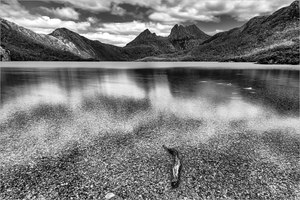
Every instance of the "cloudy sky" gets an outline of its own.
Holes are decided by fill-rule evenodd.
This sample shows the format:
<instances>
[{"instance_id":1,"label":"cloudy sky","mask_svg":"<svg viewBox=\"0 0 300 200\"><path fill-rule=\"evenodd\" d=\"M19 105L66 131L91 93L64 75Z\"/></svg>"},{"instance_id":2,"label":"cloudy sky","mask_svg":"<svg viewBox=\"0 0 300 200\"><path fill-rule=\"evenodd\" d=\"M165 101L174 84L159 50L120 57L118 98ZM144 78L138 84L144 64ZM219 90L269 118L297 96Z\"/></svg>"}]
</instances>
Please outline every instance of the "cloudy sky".
<instances>
[{"instance_id":1,"label":"cloudy sky","mask_svg":"<svg viewBox=\"0 0 300 200\"><path fill-rule=\"evenodd\" d=\"M167 36L170 32L171 28L176 24L181 24L186 25L195 23L202 30L208 34L212 35L218 32L227 30L241 25L254 16L269 14L282 7L290 4L293 0L33 0L0 0L0 17L1 17L39 33L50 34L55 28L64 27L79 33L87 38L97 40L106 43L123 46L134 38L141 32L147 28L158 35Z\"/></svg>"}]
</instances>

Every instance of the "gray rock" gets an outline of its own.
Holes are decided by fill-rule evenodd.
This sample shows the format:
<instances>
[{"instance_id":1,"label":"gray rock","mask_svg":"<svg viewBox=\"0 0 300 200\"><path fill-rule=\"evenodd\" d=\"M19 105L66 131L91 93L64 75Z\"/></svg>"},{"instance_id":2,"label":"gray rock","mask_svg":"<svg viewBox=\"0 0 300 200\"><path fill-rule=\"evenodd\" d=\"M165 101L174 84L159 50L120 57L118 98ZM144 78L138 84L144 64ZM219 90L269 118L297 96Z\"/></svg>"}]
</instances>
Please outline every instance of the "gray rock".
<instances>
[{"instance_id":1,"label":"gray rock","mask_svg":"<svg viewBox=\"0 0 300 200\"><path fill-rule=\"evenodd\" d=\"M105 196L105 199L107 200L111 199L115 197L115 194L111 193L107 193Z\"/></svg>"},{"instance_id":2,"label":"gray rock","mask_svg":"<svg viewBox=\"0 0 300 200\"><path fill-rule=\"evenodd\" d=\"M6 50L0 46L0 61L10 61L11 60L10 57L10 52L7 50Z\"/></svg>"},{"instance_id":3,"label":"gray rock","mask_svg":"<svg viewBox=\"0 0 300 200\"><path fill-rule=\"evenodd\" d=\"M105 196L105 200L122 200L122 198L118 196L113 193L107 193Z\"/></svg>"}]
</instances>

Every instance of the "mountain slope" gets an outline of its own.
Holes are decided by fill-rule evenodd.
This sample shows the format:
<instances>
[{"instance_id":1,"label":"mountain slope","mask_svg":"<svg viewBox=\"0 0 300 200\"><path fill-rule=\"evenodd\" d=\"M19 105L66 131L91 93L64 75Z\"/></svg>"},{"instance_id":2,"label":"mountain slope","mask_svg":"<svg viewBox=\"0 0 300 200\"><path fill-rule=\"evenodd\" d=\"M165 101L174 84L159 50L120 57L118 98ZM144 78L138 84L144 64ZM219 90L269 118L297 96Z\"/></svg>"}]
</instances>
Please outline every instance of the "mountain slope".
<instances>
[{"instance_id":1,"label":"mountain slope","mask_svg":"<svg viewBox=\"0 0 300 200\"><path fill-rule=\"evenodd\" d=\"M263 51L265 56L268 50L274 53L274 48L281 49L283 51L291 48L295 55L299 52L296 47L299 46L299 1L295 1L289 6L281 9L268 16L254 17L241 27L232 29L228 31L216 34L212 37L193 49L190 54L191 58L195 60L234 60L238 58L244 58L247 62L250 55L258 55ZM262 59L262 57L255 56L256 59ZM287 46L290 48L282 48ZM276 61L272 62L276 64Z\"/></svg>"},{"instance_id":2,"label":"mountain slope","mask_svg":"<svg viewBox=\"0 0 300 200\"><path fill-rule=\"evenodd\" d=\"M102 43L98 41L90 40L76 33L65 28L58 28L50 34L49 35L54 37L62 41L66 44L71 44L74 46L81 56L94 59L95 60L104 60L115 61L126 60L128 59L122 48L107 44Z\"/></svg>"},{"instance_id":3,"label":"mountain slope","mask_svg":"<svg viewBox=\"0 0 300 200\"><path fill-rule=\"evenodd\" d=\"M212 36L210 36L208 35L202 31L194 24L190 25L185 27L188 33L193 36L193 39L200 39L204 41L205 40L206 40Z\"/></svg>"},{"instance_id":4,"label":"mountain slope","mask_svg":"<svg viewBox=\"0 0 300 200\"><path fill-rule=\"evenodd\" d=\"M98 41L92 41L76 33L64 28L57 29L48 35L42 34L38 34L30 30L15 24L4 19L0 18L1 28L1 45L11 52L11 59L14 60L104 60L115 61L128 60L127 54L125 54L123 49L112 45L102 43Z\"/></svg>"},{"instance_id":5,"label":"mountain slope","mask_svg":"<svg viewBox=\"0 0 300 200\"><path fill-rule=\"evenodd\" d=\"M29 60L65 60L82 60L82 58L75 54L64 44L59 40L51 36L40 34L35 33L32 31L19 26L6 20L0 18L1 36L1 44L6 50L10 51L11 60Z\"/></svg>"}]
</instances>

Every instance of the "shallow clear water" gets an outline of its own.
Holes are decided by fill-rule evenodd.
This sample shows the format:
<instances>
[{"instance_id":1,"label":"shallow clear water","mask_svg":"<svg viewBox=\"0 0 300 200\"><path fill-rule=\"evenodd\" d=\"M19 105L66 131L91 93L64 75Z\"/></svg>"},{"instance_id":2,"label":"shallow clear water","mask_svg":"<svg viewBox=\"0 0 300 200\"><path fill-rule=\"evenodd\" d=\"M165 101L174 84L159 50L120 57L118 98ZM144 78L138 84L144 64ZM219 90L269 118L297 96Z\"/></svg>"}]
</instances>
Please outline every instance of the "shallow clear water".
<instances>
[{"instance_id":1,"label":"shallow clear water","mask_svg":"<svg viewBox=\"0 0 300 200\"><path fill-rule=\"evenodd\" d=\"M299 70L287 67L283 68L250 64L206 64L177 64L165 63L161 66L147 63L124 64L124 69L120 63L115 68L114 64L76 63L77 68L70 63L48 63L48 67L41 63L24 63L25 69L20 62L17 67L10 63L10 67L1 67L0 136L0 185L3 190L3 198L23 198L34 195L41 199L49 196L59 199L70 195L82 199L87 187L89 195L101 198L109 191L114 191L125 198L134 199L140 194L152 197L160 192L158 199L176 199L181 192L188 197L198 199L208 191L213 191L217 184L220 191L214 195L231 198L245 199L243 195L249 195L256 199L268 192L269 198L282 198L299 197L300 134L299 105ZM172 190L168 188L168 158L161 145L177 148L181 154L185 168L180 190ZM29 174L34 177L31 181L23 174ZM63 189L62 193L56 193L56 189ZM14 183L23 184L22 189ZM63 181L68 185L62 186Z\"/></svg>"},{"instance_id":2,"label":"shallow clear water","mask_svg":"<svg viewBox=\"0 0 300 200\"><path fill-rule=\"evenodd\" d=\"M142 124L146 124L154 120L167 119L171 121L171 128L166 128L167 137L160 139L169 145L178 146L183 144L195 145L205 142L219 134L249 130L261 133L270 130L286 130L293 135L300 135L299 114L299 70L261 69L249 69L227 68L183 67L151 68L151 64L141 63L139 69L136 63L134 68L119 69L107 68L67 68L63 68L61 63L59 67L35 68L1 68L1 114L0 118L2 134L1 139L3 150L1 156L4 163L27 161L39 155L51 155L58 152L73 140L86 144L98 137L107 135L130 133ZM195 120L202 123L201 128L196 128L189 124L183 130L180 124L187 120ZM174 137L172 129L179 129L183 133L181 138ZM232 123L239 123L238 128L233 128ZM12 139L11 134L20 135Z\"/></svg>"}]
</instances>

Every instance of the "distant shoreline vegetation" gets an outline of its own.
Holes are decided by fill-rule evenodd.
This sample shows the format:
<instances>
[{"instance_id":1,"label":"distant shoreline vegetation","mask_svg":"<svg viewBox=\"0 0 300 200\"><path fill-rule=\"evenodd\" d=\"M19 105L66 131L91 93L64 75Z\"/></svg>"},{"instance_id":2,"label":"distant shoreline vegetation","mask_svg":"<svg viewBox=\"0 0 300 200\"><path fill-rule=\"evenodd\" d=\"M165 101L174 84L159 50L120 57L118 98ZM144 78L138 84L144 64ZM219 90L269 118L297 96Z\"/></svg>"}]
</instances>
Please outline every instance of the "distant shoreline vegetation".
<instances>
[{"instance_id":1,"label":"distant shoreline vegetation","mask_svg":"<svg viewBox=\"0 0 300 200\"><path fill-rule=\"evenodd\" d=\"M192 61L244 62L252 62L262 64L287 64L296 65L300 64L299 59L299 38L300 34L299 21L299 1L295 1L290 5L280 9L268 16L261 16L252 18L242 26L210 36L203 32L195 25L184 26L176 24L171 30L170 35L166 37L159 36L151 32L147 29L137 36L134 40L130 42L124 47L119 47L88 39L80 35L65 28L58 28L48 35L43 34L39 34L4 19L0 18L1 36L1 47L0 51L1 61L141 61L150 62L157 61L161 62Z\"/></svg>"}]
</instances>

